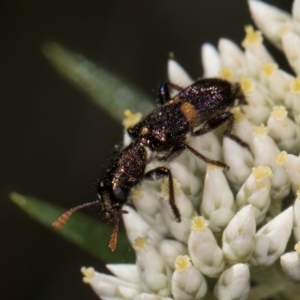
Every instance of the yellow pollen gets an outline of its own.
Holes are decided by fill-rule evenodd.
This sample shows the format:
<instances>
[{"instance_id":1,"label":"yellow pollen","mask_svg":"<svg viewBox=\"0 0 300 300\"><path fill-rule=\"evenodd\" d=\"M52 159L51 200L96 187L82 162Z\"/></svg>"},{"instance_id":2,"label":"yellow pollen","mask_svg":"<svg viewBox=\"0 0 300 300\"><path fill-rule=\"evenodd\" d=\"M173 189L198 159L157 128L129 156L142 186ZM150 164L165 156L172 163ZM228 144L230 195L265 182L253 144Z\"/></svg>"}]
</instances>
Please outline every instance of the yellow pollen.
<instances>
[{"instance_id":1,"label":"yellow pollen","mask_svg":"<svg viewBox=\"0 0 300 300\"><path fill-rule=\"evenodd\" d=\"M300 200L300 184L296 193L298 200Z\"/></svg>"},{"instance_id":2,"label":"yellow pollen","mask_svg":"<svg viewBox=\"0 0 300 300\"><path fill-rule=\"evenodd\" d=\"M266 125L262 124L259 126L253 126L253 135L256 137L260 137L264 135L268 134L268 128L264 126Z\"/></svg>"},{"instance_id":3,"label":"yellow pollen","mask_svg":"<svg viewBox=\"0 0 300 300\"><path fill-rule=\"evenodd\" d=\"M256 180L258 180L270 177L273 175L272 171L270 167L260 166L252 168L252 173Z\"/></svg>"},{"instance_id":4,"label":"yellow pollen","mask_svg":"<svg viewBox=\"0 0 300 300\"><path fill-rule=\"evenodd\" d=\"M142 116L142 114L140 113L133 113L128 109L127 108L124 112L124 115L125 117L122 123L125 128L126 129L130 127L132 127L137 124L141 120Z\"/></svg>"},{"instance_id":5,"label":"yellow pollen","mask_svg":"<svg viewBox=\"0 0 300 300\"><path fill-rule=\"evenodd\" d=\"M279 121L282 120L287 117L287 111L285 107L283 106L275 106L273 109L272 113L271 111L271 118L272 116L275 120Z\"/></svg>"},{"instance_id":6,"label":"yellow pollen","mask_svg":"<svg viewBox=\"0 0 300 300\"><path fill-rule=\"evenodd\" d=\"M168 201L169 199L169 194L170 196L169 189L169 179L165 178L162 183L161 186L161 197L166 200ZM179 195L180 195L181 184L175 179L173 177L173 180L174 194L178 196Z\"/></svg>"},{"instance_id":7,"label":"yellow pollen","mask_svg":"<svg viewBox=\"0 0 300 300\"><path fill-rule=\"evenodd\" d=\"M277 65L273 63L264 63L261 65L261 69L263 73L265 76L269 76L273 75L278 68L278 65Z\"/></svg>"},{"instance_id":8,"label":"yellow pollen","mask_svg":"<svg viewBox=\"0 0 300 300\"><path fill-rule=\"evenodd\" d=\"M213 164L207 164L207 171L212 171L217 170L220 169L218 170L223 169L221 167Z\"/></svg>"},{"instance_id":9,"label":"yellow pollen","mask_svg":"<svg viewBox=\"0 0 300 300\"><path fill-rule=\"evenodd\" d=\"M240 80L241 85L242 89L245 93L252 91L254 87L254 83L252 79L250 78L245 77L241 77Z\"/></svg>"},{"instance_id":10,"label":"yellow pollen","mask_svg":"<svg viewBox=\"0 0 300 300\"><path fill-rule=\"evenodd\" d=\"M245 49L246 48L250 46L257 44L262 43L263 39L262 37L262 33L259 31L254 31L253 27L250 25L246 25L245 28L246 35L243 41L242 40L242 45Z\"/></svg>"},{"instance_id":11,"label":"yellow pollen","mask_svg":"<svg viewBox=\"0 0 300 300\"><path fill-rule=\"evenodd\" d=\"M192 225L191 229L194 230L201 230L205 229L209 225L207 220L203 219L205 218L201 216L197 216L195 217L194 217L192 221Z\"/></svg>"},{"instance_id":12,"label":"yellow pollen","mask_svg":"<svg viewBox=\"0 0 300 300\"><path fill-rule=\"evenodd\" d=\"M174 265L176 269L177 270L181 272L185 271L187 268L191 266L191 260L189 256L185 255L183 256L181 255L177 257Z\"/></svg>"},{"instance_id":13,"label":"yellow pollen","mask_svg":"<svg viewBox=\"0 0 300 300\"><path fill-rule=\"evenodd\" d=\"M285 26L281 26L283 27L279 28L278 32L277 30L277 34L280 38L281 37L286 33L289 31L289 27Z\"/></svg>"},{"instance_id":14,"label":"yellow pollen","mask_svg":"<svg viewBox=\"0 0 300 300\"><path fill-rule=\"evenodd\" d=\"M238 121L239 122L245 119L245 114L242 113L241 108L237 106L238 107L233 107L230 111L234 116L235 125Z\"/></svg>"},{"instance_id":15,"label":"yellow pollen","mask_svg":"<svg viewBox=\"0 0 300 300\"><path fill-rule=\"evenodd\" d=\"M84 275L83 280L84 283L90 283L92 279L95 275L95 271L94 268L90 267L89 268L83 267L81 269L82 274Z\"/></svg>"},{"instance_id":16,"label":"yellow pollen","mask_svg":"<svg viewBox=\"0 0 300 300\"><path fill-rule=\"evenodd\" d=\"M300 255L300 240L295 246L294 248L296 252L297 250L298 255Z\"/></svg>"},{"instance_id":17,"label":"yellow pollen","mask_svg":"<svg viewBox=\"0 0 300 300\"><path fill-rule=\"evenodd\" d=\"M131 197L135 200L139 200L143 198L143 194L141 189L139 188L133 188L131 191Z\"/></svg>"},{"instance_id":18,"label":"yellow pollen","mask_svg":"<svg viewBox=\"0 0 300 300\"><path fill-rule=\"evenodd\" d=\"M276 163L279 165L284 165L286 163L287 159L287 152L285 151L283 151L279 153L276 158Z\"/></svg>"},{"instance_id":19,"label":"yellow pollen","mask_svg":"<svg viewBox=\"0 0 300 300\"><path fill-rule=\"evenodd\" d=\"M293 80L290 84L290 91L294 94L299 94L300 92L300 76L299 76L294 79L296 80Z\"/></svg>"},{"instance_id":20,"label":"yellow pollen","mask_svg":"<svg viewBox=\"0 0 300 300\"><path fill-rule=\"evenodd\" d=\"M222 67L219 72L220 77L227 80L232 81L234 77L233 70L227 67Z\"/></svg>"},{"instance_id":21,"label":"yellow pollen","mask_svg":"<svg viewBox=\"0 0 300 300\"><path fill-rule=\"evenodd\" d=\"M133 244L133 248L137 251L138 251L144 248L146 244L146 239L142 238L143 237L139 237L137 238L136 238Z\"/></svg>"}]
</instances>

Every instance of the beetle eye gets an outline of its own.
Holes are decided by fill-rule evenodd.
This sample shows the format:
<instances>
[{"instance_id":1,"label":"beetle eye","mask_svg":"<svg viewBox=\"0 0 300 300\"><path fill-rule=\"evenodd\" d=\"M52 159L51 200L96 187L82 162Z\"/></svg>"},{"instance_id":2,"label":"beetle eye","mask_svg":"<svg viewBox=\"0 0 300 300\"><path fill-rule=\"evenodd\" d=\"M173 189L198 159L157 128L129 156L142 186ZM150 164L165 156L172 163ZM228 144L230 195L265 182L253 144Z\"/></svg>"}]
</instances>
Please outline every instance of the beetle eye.
<instances>
[{"instance_id":1,"label":"beetle eye","mask_svg":"<svg viewBox=\"0 0 300 300\"><path fill-rule=\"evenodd\" d=\"M114 197L117 201L124 202L122 203L126 202L126 196L123 189L121 187L117 187L113 189L113 193Z\"/></svg>"}]
</instances>

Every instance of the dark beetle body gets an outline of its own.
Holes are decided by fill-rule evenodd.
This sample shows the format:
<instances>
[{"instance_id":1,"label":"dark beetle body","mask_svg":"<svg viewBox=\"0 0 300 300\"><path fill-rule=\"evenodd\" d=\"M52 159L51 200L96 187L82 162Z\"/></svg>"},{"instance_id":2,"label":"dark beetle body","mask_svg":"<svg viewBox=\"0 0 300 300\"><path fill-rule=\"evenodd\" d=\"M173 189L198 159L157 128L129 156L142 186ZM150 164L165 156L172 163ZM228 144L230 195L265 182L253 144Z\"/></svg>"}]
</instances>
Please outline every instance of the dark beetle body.
<instances>
[{"instance_id":1,"label":"dark beetle body","mask_svg":"<svg viewBox=\"0 0 300 300\"><path fill-rule=\"evenodd\" d=\"M240 100L238 104L244 104L245 98L238 83L231 84L227 81L219 79L204 79L196 82L192 85L181 91L177 96L155 110L143 120L132 128L127 129L133 139L141 141L144 145L148 147L153 151L170 151L178 142L185 141L188 133L194 130L195 128L223 112L229 111L234 105L236 99ZM148 131L146 134L144 128Z\"/></svg>"},{"instance_id":2,"label":"dark beetle body","mask_svg":"<svg viewBox=\"0 0 300 300\"><path fill-rule=\"evenodd\" d=\"M227 165L219 161L207 158L191 147L186 143L188 136L195 136L202 135L211 131L226 123L224 134L233 139L243 146L248 145L230 133L234 122L234 117L230 110L234 105L247 104L239 83L231 83L222 79L212 78L214 79L203 79L180 91L174 98L170 99L167 84L160 86L159 98L162 105L133 127L128 129L128 133L132 139L131 143L116 155L112 165L98 185L98 194L99 200L76 207L63 214L53 225L56 228L62 228L72 213L81 208L94 205L99 205L106 220L115 224L109 246L113 251L116 247L118 226L120 213L124 213L122 206L127 202L131 189L145 179L155 180L167 176L169 180L169 201L176 220L180 222L180 213L175 202L173 179L170 169L163 167L156 168L145 173L146 166L152 159L170 160L178 155L184 150L188 150L206 162L228 169Z\"/></svg>"},{"instance_id":3,"label":"dark beetle body","mask_svg":"<svg viewBox=\"0 0 300 300\"><path fill-rule=\"evenodd\" d=\"M120 211L123 204L127 202L130 190L140 182L145 176L145 170L146 166L152 159L164 157L169 158L173 152L179 154L184 149L179 147L185 143L189 133L193 135L200 135L210 131L221 125L217 122L220 115L233 116L229 111L235 104L246 104L244 95L238 83L233 84L225 80L213 78L200 80L180 92L177 96L172 99L167 101L133 127L127 130L132 139L132 143L116 156L112 167L105 176L105 179L99 183L98 191L100 203L107 219L114 221L115 211ZM158 174L152 172L150 176L145 177L150 178L166 176L169 174L161 174L161 167ZM204 132L194 130L203 124ZM208 129L206 121L216 120L216 123L212 122L208 123ZM228 120L221 119L222 123Z\"/></svg>"},{"instance_id":4,"label":"dark beetle body","mask_svg":"<svg viewBox=\"0 0 300 300\"><path fill-rule=\"evenodd\" d=\"M128 198L131 188L139 183L144 174L147 160L147 154L144 146L137 142L133 142L122 151L116 155L111 168L106 174L103 180L99 183L98 190L98 195L100 199L101 210L104 212L104 217L109 220L113 221L115 209L119 211Z\"/></svg>"}]
</instances>

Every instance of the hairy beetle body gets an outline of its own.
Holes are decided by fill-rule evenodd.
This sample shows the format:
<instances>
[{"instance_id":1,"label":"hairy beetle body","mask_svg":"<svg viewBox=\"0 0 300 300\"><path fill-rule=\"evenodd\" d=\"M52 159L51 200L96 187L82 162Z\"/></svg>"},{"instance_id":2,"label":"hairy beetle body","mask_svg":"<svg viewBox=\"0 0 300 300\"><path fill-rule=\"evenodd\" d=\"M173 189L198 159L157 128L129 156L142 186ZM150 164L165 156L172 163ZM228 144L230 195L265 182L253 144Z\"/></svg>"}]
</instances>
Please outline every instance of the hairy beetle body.
<instances>
[{"instance_id":1,"label":"hairy beetle body","mask_svg":"<svg viewBox=\"0 0 300 300\"><path fill-rule=\"evenodd\" d=\"M228 169L227 165L219 161L207 158L187 144L187 136L197 136L205 134L226 123L224 134L232 138L243 146L248 147L245 143L230 133L234 122L234 117L230 110L235 105L246 104L246 100L239 84L216 78L199 80L190 86L180 91L175 97L170 99L167 85L162 85L159 91L159 98L162 104L139 123L127 130L132 140L131 143L116 155L112 165L98 185L98 201L76 207L67 212L55 222L54 227L61 228L73 212L83 207L94 205L99 205L106 220L115 224L109 246L113 251L116 246L118 225L120 214L126 212L121 208L128 200L131 189L140 183L142 179L155 180L167 176L169 180L169 201L176 220L180 222L180 213L175 202L173 179L170 169L162 166L145 172L147 164L154 159L165 161L172 159L186 149L206 162Z\"/></svg>"}]
</instances>

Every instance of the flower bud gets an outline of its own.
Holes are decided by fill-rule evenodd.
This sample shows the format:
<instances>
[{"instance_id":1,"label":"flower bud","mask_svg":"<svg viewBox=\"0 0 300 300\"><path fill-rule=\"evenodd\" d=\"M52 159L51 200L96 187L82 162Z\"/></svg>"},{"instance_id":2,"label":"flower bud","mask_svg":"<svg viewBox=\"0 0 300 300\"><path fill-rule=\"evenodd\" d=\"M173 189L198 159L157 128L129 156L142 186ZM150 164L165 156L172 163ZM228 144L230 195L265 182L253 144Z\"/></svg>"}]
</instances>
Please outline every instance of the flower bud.
<instances>
[{"instance_id":1,"label":"flower bud","mask_svg":"<svg viewBox=\"0 0 300 300\"><path fill-rule=\"evenodd\" d=\"M253 158L249 150L245 148L240 146L239 144L228 137L225 136L223 140L223 144L224 162L231 168L227 171L226 176L232 185L234 186L235 190L239 190L242 185L248 177L250 175L251 171L250 167L253 166Z\"/></svg>"},{"instance_id":2,"label":"flower bud","mask_svg":"<svg viewBox=\"0 0 300 300\"><path fill-rule=\"evenodd\" d=\"M248 2L252 17L256 25L263 33L277 48L282 49L282 46L280 36L280 31L283 28L287 28L291 27L292 20L290 15L284 11L276 7L266 3L259 1L250 0Z\"/></svg>"},{"instance_id":3,"label":"flower bud","mask_svg":"<svg viewBox=\"0 0 300 300\"><path fill-rule=\"evenodd\" d=\"M254 212L252 205L247 205L238 212L236 214L225 229L222 236L222 247L225 258L229 264L248 261L251 256L255 246L254 243L254 237L256 229L255 217Z\"/></svg>"},{"instance_id":4,"label":"flower bud","mask_svg":"<svg viewBox=\"0 0 300 300\"><path fill-rule=\"evenodd\" d=\"M267 62L273 62L273 58L268 52L262 42L263 40L262 35L260 31L254 31L253 26L247 25L249 26L245 26L246 36L241 45L245 48L245 54L246 64L248 72L247 71L247 76L251 76L256 77L260 74L260 67L262 63Z\"/></svg>"},{"instance_id":5,"label":"flower bud","mask_svg":"<svg viewBox=\"0 0 300 300\"><path fill-rule=\"evenodd\" d=\"M175 240L165 239L160 243L159 247L159 251L162 256L165 260L168 265L172 270L174 269L174 265L176 258L180 255L186 255L188 254L188 250L185 244Z\"/></svg>"},{"instance_id":6,"label":"flower bud","mask_svg":"<svg viewBox=\"0 0 300 300\"><path fill-rule=\"evenodd\" d=\"M256 220L256 224L260 224L264 219L269 208L271 199L270 198L271 180L272 172L269 167L258 166L260 167L252 168L252 174L248 178L238 193L236 197L236 203L239 209L250 203L253 207L254 212Z\"/></svg>"},{"instance_id":7,"label":"flower bud","mask_svg":"<svg viewBox=\"0 0 300 300\"><path fill-rule=\"evenodd\" d=\"M300 167L300 157L295 155L289 154L285 151L281 151L276 157L276 163L284 169L289 180L291 181L293 191L295 194L299 186L300 180L300 175L299 171Z\"/></svg>"},{"instance_id":8,"label":"flower bud","mask_svg":"<svg viewBox=\"0 0 300 300\"><path fill-rule=\"evenodd\" d=\"M143 287L146 292L150 292L162 296L166 296L170 295L171 271L167 265L163 258L160 254L151 244L147 243L145 239L141 238L137 238L134 243L133 246L136 252L136 263L137 267L142 283Z\"/></svg>"},{"instance_id":9,"label":"flower bud","mask_svg":"<svg viewBox=\"0 0 300 300\"><path fill-rule=\"evenodd\" d=\"M293 222L293 207L290 207L278 215L265 225L256 233L255 238L255 249L252 256L249 263L253 266L269 266L275 262L284 252L289 238L291 233Z\"/></svg>"},{"instance_id":10,"label":"flower bud","mask_svg":"<svg viewBox=\"0 0 300 300\"><path fill-rule=\"evenodd\" d=\"M223 253L218 245L214 236L210 229L208 228L208 224L203 217L194 217L191 231L188 242L188 250L194 266L201 271L201 273L210 277L216 277L223 271L225 266Z\"/></svg>"},{"instance_id":11,"label":"flower bud","mask_svg":"<svg viewBox=\"0 0 300 300\"><path fill-rule=\"evenodd\" d=\"M170 82L175 85L182 88L185 88L189 86L193 83L193 81L183 68L179 65L179 63L172 59L169 59L168 62L168 77ZM178 92L175 91L174 95L179 92L177 91Z\"/></svg>"},{"instance_id":12,"label":"flower bud","mask_svg":"<svg viewBox=\"0 0 300 300\"><path fill-rule=\"evenodd\" d=\"M223 173L222 169L213 165L209 165L207 168L207 172L205 178L203 194L202 202L201 207L201 212L204 217L209 220L209 226L211 230L215 232L219 232L223 230L227 225L234 215L235 210L234 203L233 194Z\"/></svg>"},{"instance_id":13,"label":"flower bud","mask_svg":"<svg viewBox=\"0 0 300 300\"><path fill-rule=\"evenodd\" d=\"M280 263L283 271L288 278L293 281L299 282L300 280L300 256L299 258L300 250L300 242L298 242L295 247L296 251L286 253L280 257Z\"/></svg>"},{"instance_id":14,"label":"flower bud","mask_svg":"<svg viewBox=\"0 0 300 300\"><path fill-rule=\"evenodd\" d=\"M142 289L139 283L130 282L113 276L102 274L97 272L92 268L88 268L82 267L81 270L84 276L83 281L88 284L90 284L95 293L100 297L107 298L121 299L130 300L137 296L141 293Z\"/></svg>"},{"instance_id":15,"label":"flower bud","mask_svg":"<svg viewBox=\"0 0 300 300\"><path fill-rule=\"evenodd\" d=\"M218 52L216 48L212 45L208 43L206 43L202 45L201 52L201 56L202 64L204 72L203 76L204 78L208 78L217 77L221 66L219 53Z\"/></svg>"},{"instance_id":16,"label":"flower bud","mask_svg":"<svg viewBox=\"0 0 300 300\"><path fill-rule=\"evenodd\" d=\"M126 205L125 210L129 212L128 213L122 215L127 234L129 241L133 244L136 238L141 237L142 237L148 240L148 242L154 245L158 244L163 238L163 236L159 234L150 227L134 209Z\"/></svg>"},{"instance_id":17,"label":"flower bud","mask_svg":"<svg viewBox=\"0 0 300 300\"><path fill-rule=\"evenodd\" d=\"M275 106L269 117L267 126L269 131L269 135L273 138L279 148L279 149L283 149L288 152L292 154L298 154L300 150L300 129L287 115L287 110L282 106Z\"/></svg>"},{"instance_id":18,"label":"flower bud","mask_svg":"<svg viewBox=\"0 0 300 300\"><path fill-rule=\"evenodd\" d=\"M250 274L248 265L239 263L241 264L236 264L231 267L223 272L219 278L214 290L214 294L218 299L235 300L239 299L240 300L244 300L248 299L248 295L250 290Z\"/></svg>"},{"instance_id":19,"label":"flower bud","mask_svg":"<svg viewBox=\"0 0 300 300\"><path fill-rule=\"evenodd\" d=\"M147 222L151 229L162 235L166 235L170 232L164 218L161 207L161 202L159 190L157 182L148 181L144 181L141 185L136 188L132 189L131 195L134 205L138 212L139 216L141 216L143 220ZM142 234L138 234L134 239L138 236L143 236Z\"/></svg>"},{"instance_id":20,"label":"flower bud","mask_svg":"<svg viewBox=\"0 0 300 300\"><path fill-rule=\"evenodd\" d=\"M202 299L205 295L207 291L207 287L205 279L201 273L191 263L189 256L178 256L175 263L175 270L172 277L172 294L175 300L185 300Z\"/></svg>"},{"instance_id":21,"label":"flower bud","mask_svg":"<svg viewBox=\"0 0 300 300\"><path fill-rule=\"evenodd\" d=\"M296 74L300 74L300 47L299 49L300 44L300 40L299 35L291 31L289 31L284 34L283 34L281 38L282 38L283 51L287 59L289 64Z\"/></svg>"},{"instance_id":22,"label":"flower bud","mask_svg":"<svg viewBox=\"0 0 300 300\"><path fill-rule=\"evenodd\" d=\"M286 197L289 193L289 188L290 184L286 174L282 168L276 164L276 157L279 153L279 149L275 143L268 134L268 129L263 125L254 127L253 134L254 135L253 142L253 151L255 163L256 166L260 165L267 166L271 168L273 173L272 179L271 192L271 197L273 200L280 201Z\"/></svg>"},{"instance_id":23,"label":"flower bud","mask_svg":"<svg viewBox=\"0 0 300 300\"><path fill-rule=\"evenodd\" d=\"M224 66L234 70L237 70L238 72L237 76L240 77L241 75L246 73L246 69L245 58L244 54L240 48L232 41L228 39L222 38L221 37L218 44L218 48L220 53L222 66Z\"/></svg>"}]
</instances>

